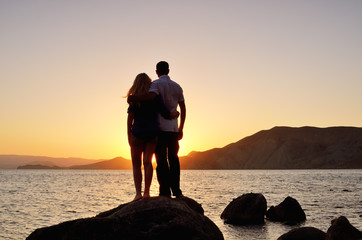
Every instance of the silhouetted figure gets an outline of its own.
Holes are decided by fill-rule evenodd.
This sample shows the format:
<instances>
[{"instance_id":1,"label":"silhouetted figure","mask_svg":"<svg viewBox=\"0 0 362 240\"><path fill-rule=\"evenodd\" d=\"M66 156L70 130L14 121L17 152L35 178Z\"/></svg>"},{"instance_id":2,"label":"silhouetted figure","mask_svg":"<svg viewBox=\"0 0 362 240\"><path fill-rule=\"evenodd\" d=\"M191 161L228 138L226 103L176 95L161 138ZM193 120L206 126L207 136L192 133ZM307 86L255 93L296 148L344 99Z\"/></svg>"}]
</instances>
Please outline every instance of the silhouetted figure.
<instances>
[{"instance_id":1,"label":"silhouetted figure","mask_svg":"<svg viewBox=\"0 0 362 240\"><path fill-rule=\"evenodd\" d=\"M182 195L182 192L180 188L180 165L178 156L179 146L179 141L183 136L183 131L186 115L186 109L184 100L183 91L180 85L170 79L169 75L169 66L167 62L161 61L156 66L156 72L159 78L152 83L150 90L149 91L161 96L165 105L171 112L176 110L179 105L180 107L181 115L179 127L177 119L168 120L159 115L159 128L160 126L159 140L156 148L157 176L160 186L160 195L171 196L170 188L172 191L173 195L177 197Z\"/></svg>"},{"instance_id":2,"label":"silhouetted figure","mask_svg":"<svg viewBox=\"0 0 362 240\"><path fill-rule=\"evenodd\" d=\"M157 96L161 97L167 109L171 112L177 111L176 110L179 105L181 113L180 126L177 119L167 119L159 113L158 120L160 131L158 137L158 141L156 149L157 172L157 176L160 186L160 195L171 197L171 189L173 195L177 197L182 196L182 192L180 188L180 165L178 156L179 146L179 141L183 136L183 130L186 117L186 108L182 89L180 85L170 79L169 75L169 66L167 62L163 61L156 64L156 72L159 78L152 82L149 92L150 93L142 97L132 96L128 97L128 102L136 102L142 100L149 100L153 99Z\"/></svg>"},{"instance_id":3,"label":"silhouetted figure","mask_svg":"<svg viewBox=\"0 0 362 240\"><path fill-rule=\"evenodd\" d=\"M145 187L143 197L144 198L150 197L150 187L153 174L152 157L155 151L156 147L159 130L158 123L158 113L160 113L166 118L170 118L170 112L164 105L160 97L156 96L152 101L142 101L130 103L128 110L127 130L129 145L130 143L133 171L134 181L136 192L134 200L138 200L142 198L141 190L142 180L141 164L143 155L143 160L145 180ZM149 91L152 81L145 72L136 76L132 86L128 91L127 96L146 95ZM178 117L178 112L172 113L171 117Z\"/></svg>"}]
</instances>

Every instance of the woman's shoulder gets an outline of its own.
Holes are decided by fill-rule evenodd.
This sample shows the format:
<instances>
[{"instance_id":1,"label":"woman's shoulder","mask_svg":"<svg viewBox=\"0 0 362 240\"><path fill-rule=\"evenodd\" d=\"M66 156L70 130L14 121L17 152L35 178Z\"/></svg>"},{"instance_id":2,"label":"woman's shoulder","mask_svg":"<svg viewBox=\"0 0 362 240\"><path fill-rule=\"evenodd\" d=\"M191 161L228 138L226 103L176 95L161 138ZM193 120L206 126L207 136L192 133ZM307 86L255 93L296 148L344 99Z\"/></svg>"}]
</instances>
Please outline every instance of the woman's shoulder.
<instances>
[{"instance_id":1,"label":"woman's shoulder","mask_svg":"<svg viewBox=\"0 0 362 240\"><path fill-rule=\"evenodd\" d=\"M137 104L133 102L129 103L129 105L127 111L128 113L133 112L136 110L137 106Z\"/></svg>"}]
</instances>

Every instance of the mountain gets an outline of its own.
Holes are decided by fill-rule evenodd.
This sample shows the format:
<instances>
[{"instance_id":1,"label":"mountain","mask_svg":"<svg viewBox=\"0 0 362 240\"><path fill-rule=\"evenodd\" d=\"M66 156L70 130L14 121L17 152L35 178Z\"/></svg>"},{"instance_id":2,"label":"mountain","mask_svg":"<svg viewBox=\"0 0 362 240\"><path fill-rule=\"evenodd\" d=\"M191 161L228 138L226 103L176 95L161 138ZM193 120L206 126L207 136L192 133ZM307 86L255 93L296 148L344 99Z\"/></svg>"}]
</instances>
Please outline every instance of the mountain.
<instances>
[{"instance_id":1,"label":"mountain","mask_svg":"<svg viewBox=\"0 0 362 240\"><path fill-rule=\"evenodd\" d=\"M77 165L69 167L71 169L132 169L132 163L130 160L120 157L116 157L116 158L109 160L107 160L91 164L83 165Z\"/></svg>"},{"instance_id":2,"label":"mountain","mask_svg":"<svg viewBox=\"0 0 362 240\"><path fill-rule=\"evenodd\" d=\"M0 169L14 169L20 166L27 165L40 165L50 167L58 167L56 166L63 168L69 167L73 165L80 165L89 164L101 161L102 160L94 160L79 158L59 158L40 156L15 155L0 155Z\"/></svg>"},{"instance_id":3,"label":"mountain","mask_svg":"<svg viewBox=\"0 0 362 240\"><path fill-rule=\"evenodd\" d=\"M63 169L57 166L51 166L39 164L32 164L34 165L29 164L27 165L23 165L16 168L19 169Z\"/></svg>"},{"instance_id":4,"label":"mountain","mask_svg":"<svg viewBox=\"0 0 362 240\"><path fill-rule=\"evenodd\" d=\"M192 152L188 155L180 158L182 168L185 169L343 169L362 168L362 128L350 127L333 127L327 128L305 127L298 128L286 127L275 127L269 130L264 130L222 148L217 148L202 152Z\"/></svg>"},{"instance_id":5,"label":"mountain","mask_svg":"<svg viewBox=\"0 0 362 240\"><path fill-rule=\"evenodd\" d=\"M362 128L352 127L331 127L327 128L305 127L298 128L288 127L275 127L269 130L264 130L221 148L215 148L207 151L199 152L191 152L188 156L180 157L180 161L182 169L362 169ZM40 168L55 169L59 168L76 169L132 169L132 164L130 160L120 157L108 160L92 160L77 158L56 158L29 156L7 155L0 155L0 168Z\"/></svg>"},{"instance_id":6,"label":"mountain","mask_svg":"<svg viewBox=\"0 0 362 240\"><path fill-rule=\"evenodd\" d=\"M105 160L94 163L82 165L75 165L67 167L61 167L53 165L41 164L27 164L18 166L17 169L132 169L132 163L130 160L120 157L119 157L109 160Z\"/></svg>"}]
</instances>

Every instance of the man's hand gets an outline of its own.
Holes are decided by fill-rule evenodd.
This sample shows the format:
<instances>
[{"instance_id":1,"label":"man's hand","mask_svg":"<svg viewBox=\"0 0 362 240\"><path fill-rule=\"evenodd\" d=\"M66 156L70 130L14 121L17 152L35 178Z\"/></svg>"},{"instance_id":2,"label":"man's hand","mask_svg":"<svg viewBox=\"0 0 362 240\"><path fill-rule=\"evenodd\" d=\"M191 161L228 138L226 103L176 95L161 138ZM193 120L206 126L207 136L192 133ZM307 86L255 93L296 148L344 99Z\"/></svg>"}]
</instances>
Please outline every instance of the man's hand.
<instances>
[{"instance_id":1,"label":"man's hand","mask_svg":"<svg viewBox=\"0 0 362 240\"><path fill-rule=\"evenodd\" d=\"M180 131L179 129L178 136L178 140L181 140L183 137L183 131L182 130Z\"/></svg>"},{"instance_id":2,"label":"man's hand","mask_svg":"<svg viewBox=\"0 0 362 240\"><path fill-rule=\"evenodd\" d=\"M175 112L170 113L170 119L174 119L179 117L180 113L177 111L173 111Z\"/></svg>"}]
</instances>

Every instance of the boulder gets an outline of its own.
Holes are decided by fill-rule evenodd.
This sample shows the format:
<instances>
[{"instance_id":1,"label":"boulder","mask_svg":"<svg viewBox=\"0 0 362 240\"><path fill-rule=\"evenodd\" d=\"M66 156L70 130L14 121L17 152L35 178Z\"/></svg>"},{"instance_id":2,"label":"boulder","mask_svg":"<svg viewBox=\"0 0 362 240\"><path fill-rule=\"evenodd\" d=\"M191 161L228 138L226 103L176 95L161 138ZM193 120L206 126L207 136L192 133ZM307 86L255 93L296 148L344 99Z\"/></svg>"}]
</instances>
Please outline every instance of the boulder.
<instances>
[{"instance_id":1,"label":"boulder","mask_svg":"<svg viewBox=\"0 0 362 240\"><path fill-rule=\"evenodd\" d=\"M265 198L262 194L258 193L248 193L238 197L238 198L232 200L227 206L222 213L221 216L225 223L236 225L242 225L263 224L264 222L264 218L267 207L267 202Z\"/></svg>"},{"instance_id":2,"label":"boulder","mask_svg":"<svg viewBox=\"0 0 362 240\"><path fill-rule=\"evenodd\" d=\"M165 197L154 197L124 204L105 212L101 213L94 217L73 220L61 223L53 226L41 228L36 230L28 236L27 240L43 240L47 239L58 240L74 240L79 239L96 240L114 240L118 239L127 240L146 239L144 240L159 239L190 239L194 240L207 239L224 239L222 233L214 223L208 218L202 214L203 210L200 204L189 198L185 197L178 199L173 199Z\"/></svg>"},{"instance_id":3,"label":"boulder","mask_svg":"<svg viewBox=\"0 0 362 240\"><path fill-rule=\"evenodd\" d=\"M306 216L298 201L293 198L288 196L289 197L285 198L283 202L276 206L271 206L266 213L266 215L267 219L271 221L282 222L289 225L294 225L298 223L302 222L306 220Z\"/></svg>"},{"instance_id":4,"label":"boulder","mask_svg":"<svg viewBox=\"0 0 362 240\"><path fill-rule=\"evenodd\" d=\"M332 224L327 231L326 238L324 239L329 240L361 240L362 238L362 232L357 229L353 226L350 223L346 217L342 216L340 216L340 217L333 220L332 219Z\"/></svg>"},{"instance_id":5,"label":"boulder","mask_svg":"<svg viewBox=\"0 0 362 240\"><path fill-rule=\"evenodd\" d=\"M307 240L325 240L326 233L316 228L312 227L299 227L301 228L297 228L293 229L286 233L280 236L277 240Z\"/></svg>"}]
</instances>

